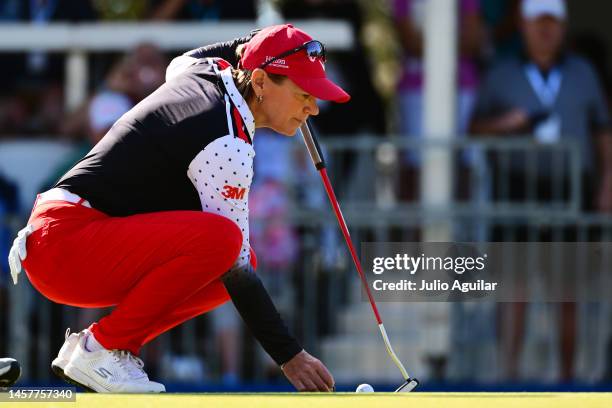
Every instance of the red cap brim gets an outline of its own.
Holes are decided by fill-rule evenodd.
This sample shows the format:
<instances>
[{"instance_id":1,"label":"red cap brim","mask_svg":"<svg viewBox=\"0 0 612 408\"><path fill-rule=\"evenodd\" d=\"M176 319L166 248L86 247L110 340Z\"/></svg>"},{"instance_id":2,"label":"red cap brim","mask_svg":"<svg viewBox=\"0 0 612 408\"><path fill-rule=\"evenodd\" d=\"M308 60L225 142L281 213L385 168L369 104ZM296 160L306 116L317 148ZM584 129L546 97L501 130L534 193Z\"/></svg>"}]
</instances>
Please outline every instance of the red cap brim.
<instances>
[{"instance_id":1,"label":"red cap brim","mask_svg":"<svg viewBox=\"0 0 612 408\"><path fill-rule=\"evenodd\" d=\"M290 79L306 92L319 99L323 100L327 100L339 103L344 103L350 100L350 95L337 85L327 78L302 78L289 76Z\"/></svg>"}]
</instances>

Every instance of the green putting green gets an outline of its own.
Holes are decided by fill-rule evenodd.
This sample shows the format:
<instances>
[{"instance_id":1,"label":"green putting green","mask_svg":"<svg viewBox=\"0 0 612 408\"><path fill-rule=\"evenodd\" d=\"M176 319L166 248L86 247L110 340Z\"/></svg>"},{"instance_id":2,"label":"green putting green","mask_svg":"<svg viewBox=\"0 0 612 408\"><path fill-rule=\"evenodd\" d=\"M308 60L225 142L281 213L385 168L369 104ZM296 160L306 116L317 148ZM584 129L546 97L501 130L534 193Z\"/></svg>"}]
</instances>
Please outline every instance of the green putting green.
<instances>
[{"instance_id":1,"label":"green putting green","mask_svg":"<svg viewBox=\"0 0 612 408\"><path fill-rule=\"evenodd\" d=\"M400 394L386 393L363 394L347 393L325 394L179 394L141 395L78 394L75 403L20 402L19 406L23 408L30 406L37 408L49 406L59 407L122 408L126 407L203 408L219 407L228 408L309 408L316 407L335 408L387 408L405 407L418 408L511 408L538 408L542 407L561 408L607 408L612 407L612 393L417 393Z\"/></svg>"}]
</instances>

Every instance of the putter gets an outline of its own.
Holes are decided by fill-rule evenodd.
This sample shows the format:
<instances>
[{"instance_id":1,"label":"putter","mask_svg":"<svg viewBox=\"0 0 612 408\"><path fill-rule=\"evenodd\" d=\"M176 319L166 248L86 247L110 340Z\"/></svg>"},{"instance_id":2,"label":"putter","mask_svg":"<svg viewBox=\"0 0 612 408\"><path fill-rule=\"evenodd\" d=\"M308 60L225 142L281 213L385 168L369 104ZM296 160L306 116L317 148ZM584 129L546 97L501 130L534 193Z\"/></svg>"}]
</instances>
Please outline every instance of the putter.
<instances>
[{"instance_id":1,"label":"putter","mask_svg":"<svg viewBox=\"0 0 612 408\"><path fill-rule=\"evenodd\" d=\"M314 165L321 177L327 194L333 209L343 235L352 257L353 261L360 276L362 284L366 292L375 317L388 354L401 373L404 379L404 383L395 390L395 392L409 392L416 388L419 383L417 379L411 378L392 348L389 338L384 327L384 325L362 269L361 264L356 254L348 229L326 171L326 167L320 147L307 121L300 128L301 133Z\"/></svg>"}]
</instances>

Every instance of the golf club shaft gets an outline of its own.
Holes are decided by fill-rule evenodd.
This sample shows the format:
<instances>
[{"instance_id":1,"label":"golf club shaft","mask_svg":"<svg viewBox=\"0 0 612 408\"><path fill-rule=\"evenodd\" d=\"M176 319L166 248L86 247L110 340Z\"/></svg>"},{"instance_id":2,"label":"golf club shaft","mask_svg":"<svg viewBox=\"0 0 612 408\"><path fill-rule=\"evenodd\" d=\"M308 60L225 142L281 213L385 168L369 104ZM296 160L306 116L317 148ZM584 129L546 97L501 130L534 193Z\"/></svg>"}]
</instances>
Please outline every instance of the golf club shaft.
<instances>
[{"instance_id":1,"label":"golf club shaft","mask_svg":"<svg viewBox=\"0 0 612 408\"><path fill-rule=\"evenodd\" d=\"M360 278L365 289L374 313L377 321L378 325L382 325L382 320L366 279L352 242L346 223L333 190L326 171L326 168L321 168L319 172L323 181L324 186L337 219L341 230L350 252L354 263L360 276Z\"/></svg>"},{"instance_id":2,"label":"golf club shaft","mask_svg":"<svg viewBox=\"0 0 612 408\"><path fill-rule=\"evenodd\" d=\"M392 347L384 326L376 304L362 269L362 267L353 245L348 228L327 174L323 156L317 141L306 122L300 128L305 143L310 154L311 158L321 177L327 194L348 247L366 293L378 324L379 329L389 355L400 371L406 381L411 381L411 377L408 374L403 365L395 353Z\"/></svg>"}]
</instances>

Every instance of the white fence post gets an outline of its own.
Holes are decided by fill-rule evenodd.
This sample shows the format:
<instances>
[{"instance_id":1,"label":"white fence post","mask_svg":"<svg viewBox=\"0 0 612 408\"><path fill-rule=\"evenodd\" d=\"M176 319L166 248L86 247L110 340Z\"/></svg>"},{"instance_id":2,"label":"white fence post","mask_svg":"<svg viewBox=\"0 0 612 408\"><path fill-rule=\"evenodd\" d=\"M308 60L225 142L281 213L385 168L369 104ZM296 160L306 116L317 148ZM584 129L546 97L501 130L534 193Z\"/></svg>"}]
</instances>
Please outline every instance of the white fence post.
<instances>
[{"instance_id":1,"label":"white fence post","mask_svg":"<svg viewBox=\"0 0 612 408\"><path fill-rule=\"evenodd\" d=\"M457 5L456 0L428 0L427 4L424 28L425 32L424 67L425 78L424 91L424 143L436 142L440 145L425 148L422 155L421 188L422 203L426 211L440 212L448 209L452 199L452 152L448 145L456 130L456 113ZM452 225L450 219L434 219L426 217L423 240L427 242L432 241L450 241L452 237Z\"/></svg>"},{"instance_id":2,"label":"white fence post","mask_svg":"<svg viewBox=\"0 0 612 408\"><path fill-rule=\"evenodd\" d=\"M66 79L64 84L65 88L64 94L65 96L65 107L68 112L74 111L76 109L86 100L88 92L88 61L86 53L84 51L74 49L69 52L65 61L65 65Z\"/></svg>"}]
</instances>

